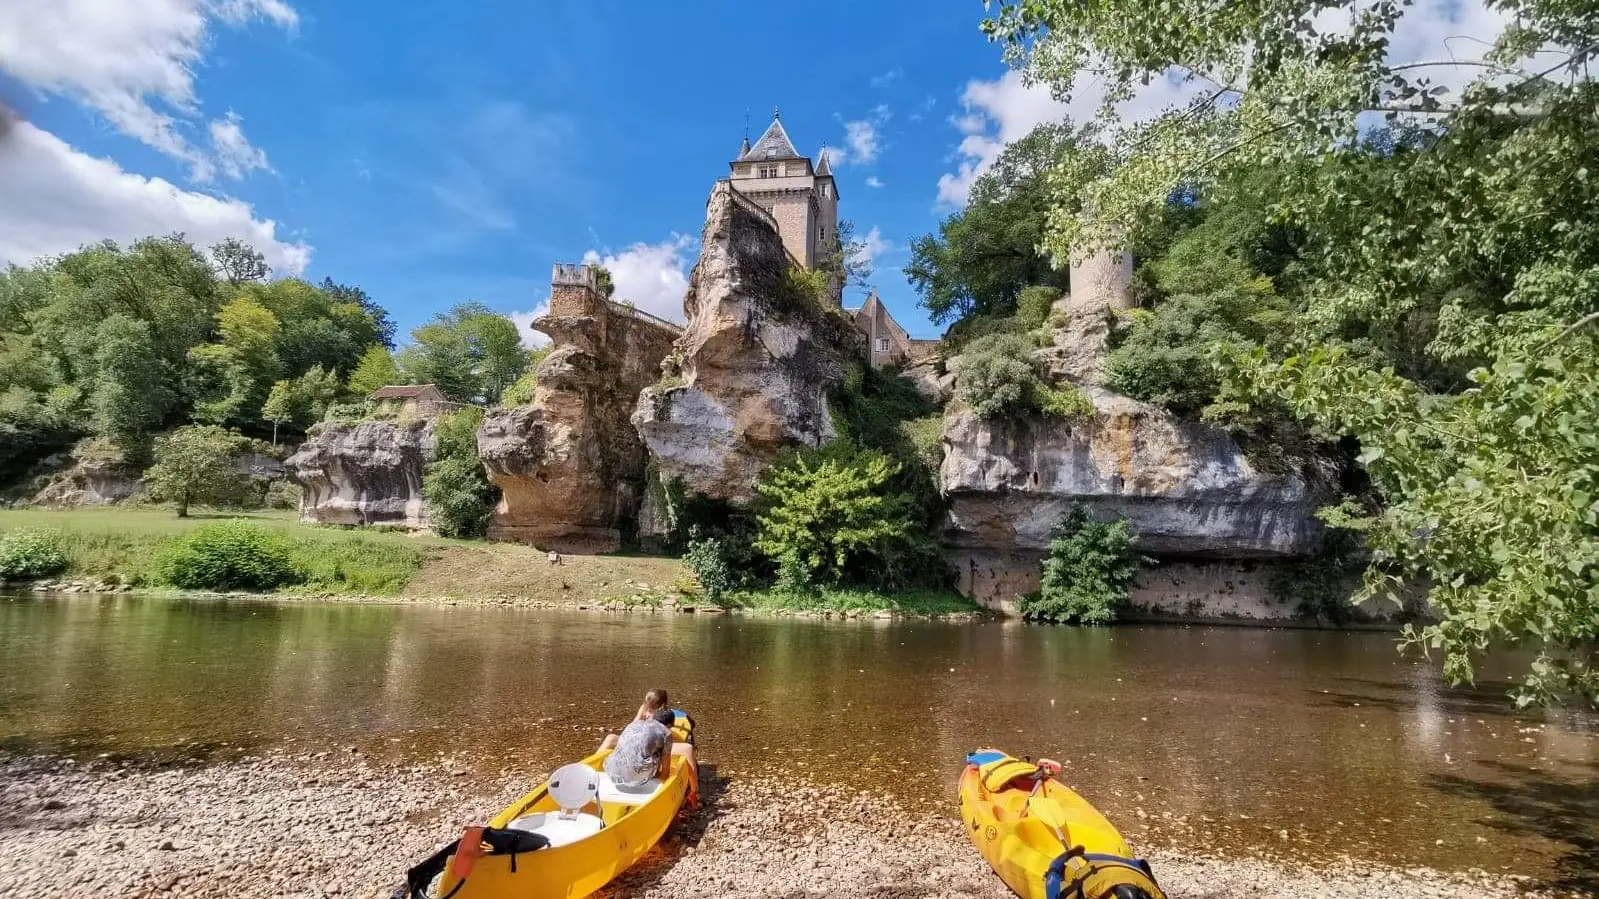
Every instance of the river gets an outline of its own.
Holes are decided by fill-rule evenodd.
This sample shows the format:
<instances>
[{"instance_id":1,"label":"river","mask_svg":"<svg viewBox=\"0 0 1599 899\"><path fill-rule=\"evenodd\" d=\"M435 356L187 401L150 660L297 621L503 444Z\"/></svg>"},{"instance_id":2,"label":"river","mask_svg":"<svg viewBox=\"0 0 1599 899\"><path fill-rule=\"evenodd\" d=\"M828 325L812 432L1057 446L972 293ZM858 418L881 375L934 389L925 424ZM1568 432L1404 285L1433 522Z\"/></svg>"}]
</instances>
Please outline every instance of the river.
<instances>
[{"instance_id":1,"label":"river","mask_svg":"<svg viewBox=\"0 0 1599 899\"><path fill-rule=\"evenodd\" d=\"M726 777L755 777L777 768L817 782L886 791L903 803L949 809L964 752L989 745L1065 762L1068 780L1138 839L1169 839L1200 851L1256 851L1316 861L1344 855L1453 870L1477 867L1545 876L1599 869L1599 719L1575 712L1512 713L1500 681L1467 690L1445 688L1426 662L1399 656L1393 634L1196 627L1050 628L1015 623L839 622L695 615L613 615L497 608L190 600L126 596L0 599L0 744L12 751L139 757L223 758L281 749L330 749L424 758L446 751L495 765L523 761L537 767L588 752L604 727L622 722L648 687L665 686L700 722L702 756Z\"/></svg>"}]
</instances>

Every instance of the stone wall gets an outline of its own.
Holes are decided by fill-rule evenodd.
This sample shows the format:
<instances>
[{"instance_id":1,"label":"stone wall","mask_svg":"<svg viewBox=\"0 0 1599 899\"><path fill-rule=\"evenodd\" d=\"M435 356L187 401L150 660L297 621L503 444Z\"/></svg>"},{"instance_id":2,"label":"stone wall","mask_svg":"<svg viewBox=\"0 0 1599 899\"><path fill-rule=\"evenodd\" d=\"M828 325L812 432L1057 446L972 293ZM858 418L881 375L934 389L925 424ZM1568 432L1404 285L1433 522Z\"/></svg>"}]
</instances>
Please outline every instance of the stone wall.
<instances>
[{"instance_id":1,"label":"stone wall","mask_svg":"<svg viewBox=\"0 0 1599 899\"><path fill-rule=\"evenodd\" d=\"M426 503L421 492L425 468L435 453L434 423L430 418L403 420L372 420L350 423L328 421L314 427L304 443L283 463L289 477L302 487L301 520L320 523L348 525L392 525L417 530L428 528Z\"/></svg>"},{"instance_id":2,"label":"stone wall","mask_svg":"<svg viewBox=\"0 0 1599 899\"><path fill-rule=\"evenodd\" d=\"M526 406L493 410L486 416L478 435L479 451L488 473L504 494L488 526L490 539L519 541L563 552L612 552L633 529L644 488L645 448L628 420L641 389L657 380L661 363L682 331L667 323L646 318L599 296L592 269L579 266L557 266L553 275L550 313L532 324L552 338L553 348L540 365L534 401Z\"/></svg>"},{"instance_id":3,"label":"stone wall","mask_svg":"<svg viewBox=\"0 0 1599 899\"><path fill-rule=\"evenodd\" d=\"M860 336L843 312L786 295L785 277L790 261L782 240L766 218L739 202L729 183L718 183L709 200L701 254L692 274L684 308L690 321L665 367L663 381L641 393L632 419L664 482L681 481L686 491L743 505L753 498L756 479L782 450L798 445L816 446L835 436L825 393L842 378L851 360L865 356Z\"/></svg>"}]
</instances>

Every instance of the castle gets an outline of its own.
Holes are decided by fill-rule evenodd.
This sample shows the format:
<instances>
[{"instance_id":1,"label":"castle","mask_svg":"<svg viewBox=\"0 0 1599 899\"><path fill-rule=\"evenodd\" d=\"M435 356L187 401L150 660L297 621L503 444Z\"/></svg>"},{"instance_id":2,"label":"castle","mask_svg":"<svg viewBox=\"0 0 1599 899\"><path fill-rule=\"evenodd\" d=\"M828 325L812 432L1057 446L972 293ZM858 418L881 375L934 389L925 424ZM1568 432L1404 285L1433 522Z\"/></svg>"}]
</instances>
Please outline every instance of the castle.
<instances>
[{"instance_id":1,"label":"castle","mask_svg":"<svg viewBox=\"0 0 1599 899\"><path fill-rule=\"evenodd\" d=\"M753 145L746 136L737 157L730 162L729 184L740 195L769 213L793 262L812 270L825 263L838 238L838 187L825 149L814 166L811 159L799 153L775 111L772 123ZM874 368L926 357L937 347L937 341L911 339L872 290L860 308L846 310L867 342L867 360ZM836 284L832 294L835 305L842 305L842 284Z\"/></svg>"}]
</instances>

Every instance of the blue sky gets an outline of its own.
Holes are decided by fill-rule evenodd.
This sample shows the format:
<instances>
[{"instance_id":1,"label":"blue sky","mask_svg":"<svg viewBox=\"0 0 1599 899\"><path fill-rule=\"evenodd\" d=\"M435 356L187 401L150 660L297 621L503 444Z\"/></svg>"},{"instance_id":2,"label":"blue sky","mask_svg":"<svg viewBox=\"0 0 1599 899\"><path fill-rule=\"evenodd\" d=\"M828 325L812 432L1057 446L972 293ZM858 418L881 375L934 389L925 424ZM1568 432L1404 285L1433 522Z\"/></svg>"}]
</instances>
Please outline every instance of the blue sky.
<instances>
[{"instance_id":1,"label":"blue sky","mask_svg":"<svg viewBox=\"0 0 1599 899\"><path fill-rule=\"evenodd\" d=\"M918 336L935 336L902 273L908 239L933 229L1000 144L1063 110L1043 93L1022 87L980 32L981 2L812 2L799 7L741 2L380 3L363 0L314 6L292 0L0 0L0 66L0 96L23 120L0 145L0 257L17 263L104 236L125 240L150 231L184 230L206 244L230 230L261 246L280 272L359 283L391 310L405 331L457 301L473 299L525 319L547 296L550 264L597 255L618 270L619 285L645 308L679 317L683 279L693 262L707 193L735 153L746 126L758 137L776 108L802 153L833 146L844 216L871 240L878 289L900 321Z\"/></svg>"}]
</instances>

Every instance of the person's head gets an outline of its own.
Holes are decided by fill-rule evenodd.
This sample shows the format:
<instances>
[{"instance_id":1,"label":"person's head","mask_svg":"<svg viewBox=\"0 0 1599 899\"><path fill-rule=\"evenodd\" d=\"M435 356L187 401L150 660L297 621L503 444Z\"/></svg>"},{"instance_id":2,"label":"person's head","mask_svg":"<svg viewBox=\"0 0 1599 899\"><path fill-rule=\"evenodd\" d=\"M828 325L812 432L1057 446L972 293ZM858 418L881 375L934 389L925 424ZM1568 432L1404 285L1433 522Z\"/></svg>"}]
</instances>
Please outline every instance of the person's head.
<instances>
[{"instance_id":1,"label":"person's head","mask_svg":"<svg viewBox=\"0 0 1599 899\"><path fill-rule=\"evenodd\" d=\"M645 708L648 712L653 713L668 706L669 702L668 692L664 689L656 689L648 691L644 699L644 704Z\"/></svg>"},{"instance_id":2,"label":"person's head","mask_svg":"<svg viewBox=\"0 0 1599 899\"><path fill-rule=\"evenodd\" d=\"M664 707L656 710L651 716L651 719L669 728L672 727L675 721L675 714L672 709Z\"/></svg>"}]
</instances>

